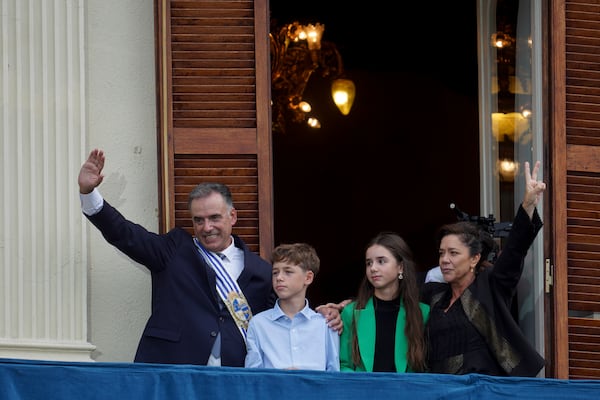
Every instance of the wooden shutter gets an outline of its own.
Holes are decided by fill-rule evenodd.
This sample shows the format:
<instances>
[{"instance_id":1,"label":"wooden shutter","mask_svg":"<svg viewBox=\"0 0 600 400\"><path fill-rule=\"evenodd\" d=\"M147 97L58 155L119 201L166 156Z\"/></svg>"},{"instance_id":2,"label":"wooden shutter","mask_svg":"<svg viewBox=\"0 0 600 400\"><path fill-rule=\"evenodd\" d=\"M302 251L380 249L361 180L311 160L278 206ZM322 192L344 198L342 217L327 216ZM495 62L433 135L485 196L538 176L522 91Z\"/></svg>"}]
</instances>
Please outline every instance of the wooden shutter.
<instances>
[{"instance_id":1,"label":"wooden shutter","mask_svg":"<svg viewBox=\"0 0 600 400\"><path fill-rule=\"evenodd\" d=\"M271 146L269 45L268 38L268 0L184 0L178 1L156 0L157 66L159 109L159 172L161 232L178 225L193 232L187 205L187 195L193 187L203 181L217 181L227 184L231 189L239 218L233 232L242 237L251 249L265 257L269 257L273 242L272 167Z\"/></svg>"},{"instance_id":2,"label":"wooden shutter","mask_svg":"<svg viewBox=\"0 0 600 400\"><path fill-rule=\"evenodd\" d=\"M551 211L553 220L554 298L554 347L555 377L566 379L600 379L600 281L600 4L592 0L567 1L557 0L552 2L551 13L551 102L552 146L551 150L553 182Z\"/></svg>"}]
</instances>

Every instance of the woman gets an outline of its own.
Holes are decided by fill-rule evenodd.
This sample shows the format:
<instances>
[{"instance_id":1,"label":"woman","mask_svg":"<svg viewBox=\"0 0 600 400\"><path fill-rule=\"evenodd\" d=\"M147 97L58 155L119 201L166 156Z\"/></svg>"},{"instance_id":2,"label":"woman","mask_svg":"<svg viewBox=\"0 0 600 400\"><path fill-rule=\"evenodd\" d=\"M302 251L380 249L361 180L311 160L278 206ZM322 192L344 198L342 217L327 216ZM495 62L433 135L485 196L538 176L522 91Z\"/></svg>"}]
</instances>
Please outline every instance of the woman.
<instances>
[{"instance_id":1,"label":"woman","mask_svg":"<svg viewBox=\"0 0 600 400\"><path fill-rule=\"evenodd\" d=\"M479 229L471 222L460 222L442 227L439 232L439 261L445 283L426 283L423 288L423 301L430 305L431 310L426 329L428 345L428 365L430 372L438 373L459 374L477 373L500 376L536 376L544 365L544 360L529 343L511 314L511 302L522 273L524 257L543 224L535 208L547 186L536 178L540 164L538 160L531 174L529 163L525 161L525 192L523 201L518 210L505 246L493 266L485 267L483 240Z\"/></svg>"},{"instance_id":2,"label":"woman","mask_svg":"<svg viewBox=\"0 0 600 400\"><path fill-rule=\"evenodd\" d=\"M425 371L425 355L424 326L429 310L428 306L419 302L419 295L412 252L404 240L395 233L383 232L376 236L367 246L365 276L360 286L356 300L343 308L341 316L344 326L340 340L340 371L391 372L418 372Z\"/></svg>"}]
</instances>

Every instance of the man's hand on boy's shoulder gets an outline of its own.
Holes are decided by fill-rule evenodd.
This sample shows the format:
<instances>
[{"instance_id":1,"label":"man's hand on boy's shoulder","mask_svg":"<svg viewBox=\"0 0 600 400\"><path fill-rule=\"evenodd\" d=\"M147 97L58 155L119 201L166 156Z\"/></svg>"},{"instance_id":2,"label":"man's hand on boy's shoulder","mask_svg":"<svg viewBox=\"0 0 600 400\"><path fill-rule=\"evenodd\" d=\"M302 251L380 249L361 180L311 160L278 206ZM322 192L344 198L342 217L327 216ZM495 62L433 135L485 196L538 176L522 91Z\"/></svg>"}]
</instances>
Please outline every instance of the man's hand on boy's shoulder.
<instances>
[{"instance_id":1,"label":"man's hand on boy's shoulder","mask_svg":"<svg viewBox=\"0 0 600 400\"><path fill-rule=\"evenodd\" d=\"M343 328L343 323L340 316L341 310L352 301L347 299L339 303L326 303L328 304L318 306L315 310L320 313L325 317L329 327L337 332L341 335Z\"/></svg>"}]
</instances>

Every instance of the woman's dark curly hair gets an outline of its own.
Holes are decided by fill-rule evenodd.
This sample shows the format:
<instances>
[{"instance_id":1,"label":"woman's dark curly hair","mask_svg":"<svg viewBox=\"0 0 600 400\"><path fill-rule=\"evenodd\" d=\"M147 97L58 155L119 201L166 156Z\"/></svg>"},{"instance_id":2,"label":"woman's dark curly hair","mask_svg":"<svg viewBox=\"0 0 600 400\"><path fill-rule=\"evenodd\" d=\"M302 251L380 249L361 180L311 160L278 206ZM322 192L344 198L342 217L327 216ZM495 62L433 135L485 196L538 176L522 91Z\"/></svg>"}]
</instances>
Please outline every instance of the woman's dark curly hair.
<instances>
[{"instance_id":1,"label":"woman's dark curly hair","mask_svg":"<svg viewBox=\"0 0 600 400\"><path fill-rule=\"evenodd\" d=\"M481 253L480 260L475 268L476 274L483 268L493 265L498 255L499 249L498 244L490 233L471 222L463 221L444 225L437 231L437 244L439 249L441 241L445 236L452 235L456 235L463 244L469 248L470 257Z\"/></svg>"}]
</instances>

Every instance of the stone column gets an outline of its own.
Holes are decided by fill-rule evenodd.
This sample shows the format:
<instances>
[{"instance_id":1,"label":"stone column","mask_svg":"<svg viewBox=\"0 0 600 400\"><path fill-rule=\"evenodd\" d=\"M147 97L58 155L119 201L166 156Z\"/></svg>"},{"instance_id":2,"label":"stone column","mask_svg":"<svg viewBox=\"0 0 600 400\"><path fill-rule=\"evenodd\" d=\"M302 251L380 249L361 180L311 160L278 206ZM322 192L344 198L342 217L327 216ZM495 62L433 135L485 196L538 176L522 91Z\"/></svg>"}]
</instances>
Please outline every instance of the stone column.
<instances>
[{"instance_id":1,"label":"stone column","mask_svg":"<svg viewBox=\"0 0 600 400\"><path fill-rule=\"evenodd\" d=\"M86 229L77 194L77 175L81 162L86 155L85 52L84 0L0 0L0 133L1 137L0 156L1 175L0 182L0 357L76 361L91 361L91 352L96 348L87 341L87 314L88 310Z\"/></svg>"}]
</instances>

